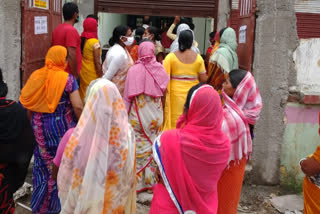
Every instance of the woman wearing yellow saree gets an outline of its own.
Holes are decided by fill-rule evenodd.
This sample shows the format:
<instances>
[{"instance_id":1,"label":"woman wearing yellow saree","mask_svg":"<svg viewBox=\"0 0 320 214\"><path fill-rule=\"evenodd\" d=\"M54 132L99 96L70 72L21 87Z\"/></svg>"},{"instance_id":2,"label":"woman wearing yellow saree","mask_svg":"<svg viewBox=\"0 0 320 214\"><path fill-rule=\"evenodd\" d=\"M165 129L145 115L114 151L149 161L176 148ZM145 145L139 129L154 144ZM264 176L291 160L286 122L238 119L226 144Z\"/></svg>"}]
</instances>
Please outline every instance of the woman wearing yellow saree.
<instances>
[{"instance_id":1,"label":"woman wearing yellow saree","mask_svg":"<svg viewBox=\"0 0 320 214\"><path fill-rule=\"evenodd\" d=\"M98 78L102 77L102 69L100 60L100 56L101 50L100 43L98 39L97 28L97 21L93 18L86 18L83 24L84 31L81 36L82 61L82 65L80 75L80 89L79 89L82 100L84 100L86 93L87 88L90 82Z\"/></svg>"},{"instance_id":2,"label":"woman wearing yellow saree","mask_svg":"<svg viewBox=\"0 0 320 214\"><path fill-rule=\"evenodd\" d=\"M193 34L191 30L183 30L179 35L178 41L179 43L179 50L169 54L164 61L164 67L170 78L170 81L167 88L165 107L164 116L164 125L163 129L166 130L172 129L176 127L176 122L180 115L182 115L185 101L189 89L200 82L205 82L207 78L204 61L200 55L195 53L191 48L193 43Z\"/></svg>"}]
</instances>

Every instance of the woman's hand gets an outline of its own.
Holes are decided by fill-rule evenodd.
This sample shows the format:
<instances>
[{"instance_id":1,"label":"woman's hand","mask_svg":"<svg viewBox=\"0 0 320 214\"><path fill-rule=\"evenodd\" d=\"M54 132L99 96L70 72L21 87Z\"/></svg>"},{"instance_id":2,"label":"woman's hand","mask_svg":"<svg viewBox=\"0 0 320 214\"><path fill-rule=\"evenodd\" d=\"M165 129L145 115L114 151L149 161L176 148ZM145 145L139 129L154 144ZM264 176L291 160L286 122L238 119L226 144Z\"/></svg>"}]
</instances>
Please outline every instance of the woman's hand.
<instances>
[{"instance_id":1,"label":"woman's hand","mask_svg":"<svg viewBox=\"0 0 320 214\"><path fill-rule=\"evenodd\" d=\"M176 25L179 24L181 19L180 16L175 16L174 22L172 22Z\"/></svg>"},{"instance_id":2,"label":"woman's hand","mask_svg":"<svg viewBox=\"0 0 320 214\"><path fill-rule=\"evenodd\" d=\"M301 160L300 166L301 164L301 169L304 173L308 177L316 175L320 173L320 163L313 157L311 157L306 159L302 161Z\"/></svg>"}]
</instances>

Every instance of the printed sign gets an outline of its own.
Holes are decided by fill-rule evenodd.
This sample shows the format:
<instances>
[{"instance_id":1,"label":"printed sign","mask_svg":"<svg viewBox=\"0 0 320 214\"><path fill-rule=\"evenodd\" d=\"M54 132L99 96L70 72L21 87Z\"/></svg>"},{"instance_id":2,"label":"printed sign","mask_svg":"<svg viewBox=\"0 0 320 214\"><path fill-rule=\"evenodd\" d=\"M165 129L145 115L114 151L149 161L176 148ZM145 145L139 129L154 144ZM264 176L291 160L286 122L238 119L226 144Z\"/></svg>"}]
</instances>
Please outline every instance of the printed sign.
<instances>
[{"instance_id":1,"label":"printed sign","mask_svg":"<svg viewBox=\"0 0 320 214\"><path fill-rule=\"evenodd\" d=\"M49 0L33 0L33 6L37 8L48 9Z\"/></svg>"},{"instance_id":2,"label":"printed sign","mask_svg":"<svg viewBox=\"0 0 320 214\"><path fill-rule=\"evenodd\" d=\"M35 16L34 19L34 29L35 35L42 34L46 34L48 33L47 20L47 16Z\"/></svg>"},{"instance_id":3,"label":"printed sign","mask_svg":"<svg viewBox=\"0 0 320 214\"><path fill-rule=\"evenodd\" d=\"M247 26L245 25L243 26L241 26L239 30L239 43L242 44L246 43L246 34Z\"/></svg>"}]
</instances>

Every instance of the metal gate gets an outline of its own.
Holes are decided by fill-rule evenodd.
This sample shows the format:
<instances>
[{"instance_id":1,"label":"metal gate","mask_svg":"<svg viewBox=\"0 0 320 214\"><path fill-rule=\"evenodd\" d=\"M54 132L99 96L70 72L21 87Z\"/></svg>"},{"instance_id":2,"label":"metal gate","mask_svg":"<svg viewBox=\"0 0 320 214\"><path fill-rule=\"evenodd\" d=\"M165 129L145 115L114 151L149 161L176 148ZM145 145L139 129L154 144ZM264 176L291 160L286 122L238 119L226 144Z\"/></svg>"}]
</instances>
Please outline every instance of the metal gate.
<instances>
[{"instance_id":1,"label":"metal gate","mask_svg":"<svg viewBox=\"0 0 320 214\"><path fill-rule=\"evenodd\" d=\"M52 33L53 29L62 22L62 0L21 0L22 34L22 63L21 65L22 83L25 84L28 78L33 71L42 67L44 64L46 52L47 52L51 45L51 41Z\"/></svg>"},{"instance_id":2,"label":"metal gate","mask_svg":"<svg viewBox=\"0 0 320 214\"><path fill-rule=\"evenodd\" d=\"M255 15L256 9L256 0L232 0L232 6L231 15L228 24L231 27L235 30L237 34L238 44L238 50L237 50L239 61L239 67L245 70L252 71L254 45L255 33L255 23L256 19Z\"/></svg>"}]
</instances>

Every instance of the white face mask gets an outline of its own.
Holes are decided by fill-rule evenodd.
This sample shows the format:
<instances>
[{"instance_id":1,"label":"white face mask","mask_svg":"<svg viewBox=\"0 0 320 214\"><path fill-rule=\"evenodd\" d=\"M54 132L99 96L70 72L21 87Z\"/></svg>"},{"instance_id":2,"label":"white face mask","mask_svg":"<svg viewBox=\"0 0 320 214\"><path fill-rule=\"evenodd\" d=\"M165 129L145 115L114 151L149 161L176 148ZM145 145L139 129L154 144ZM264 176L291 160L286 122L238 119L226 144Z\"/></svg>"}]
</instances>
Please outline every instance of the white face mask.
<instances>
[{"instance_id":1,"label":"white face mask","mask_svg":"<svg viewBox=\"0 0 320 214\"><path fill-rule=\"evenodd\" d=\"M149 36L145 36L144 38L143 36L143 40L150 40Z\"/></svg>"},{"instance_id":2,"label":"white face mask","mask_svg":"<svg viewBox=\"0 0 320 214\"><path fill-rule=\"evenodd\" d=\"M134 37L123 37L127 39L127 41L123 42L126 46L131 46L132 45L134 41Z\"/></svg>"}]
</instances>

